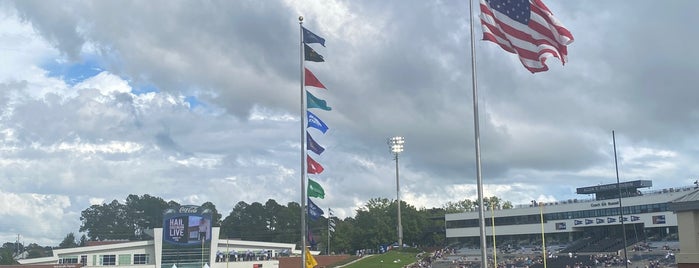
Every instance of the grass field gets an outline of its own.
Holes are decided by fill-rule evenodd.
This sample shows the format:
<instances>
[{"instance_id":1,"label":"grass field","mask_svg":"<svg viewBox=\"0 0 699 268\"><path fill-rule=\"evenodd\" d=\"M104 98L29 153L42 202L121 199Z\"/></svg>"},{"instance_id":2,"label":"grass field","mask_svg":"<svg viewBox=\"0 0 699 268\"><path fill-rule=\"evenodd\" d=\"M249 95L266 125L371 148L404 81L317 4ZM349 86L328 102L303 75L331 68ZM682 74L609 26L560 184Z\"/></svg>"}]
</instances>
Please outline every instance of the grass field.
<instances>
[{"instance_id":1,"label":"grass field","mask_svg":"<svg viewBox=\"0 0 699 268\"><path fill-rule=\"evenodd\" d=\"M420 252L414 249L405 249L401 251L397 250L392 250L388 252L383 254L379 254L368 256L362 259L350 264L341 267L348 268L399 268L412 263L416 262L416 255Z\"/></svg>"}]
</instances>

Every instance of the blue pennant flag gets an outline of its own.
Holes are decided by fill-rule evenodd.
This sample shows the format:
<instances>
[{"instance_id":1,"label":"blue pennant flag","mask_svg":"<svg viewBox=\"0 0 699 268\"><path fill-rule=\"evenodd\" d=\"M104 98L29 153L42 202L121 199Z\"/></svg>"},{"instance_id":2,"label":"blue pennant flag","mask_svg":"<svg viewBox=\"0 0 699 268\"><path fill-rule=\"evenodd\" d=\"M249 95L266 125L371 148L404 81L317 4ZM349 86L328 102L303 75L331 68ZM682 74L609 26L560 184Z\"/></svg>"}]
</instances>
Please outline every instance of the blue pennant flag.
<instances>
[{"instance_id":1,"label":"blue pennant flag","mask_svg":"<svg viewBox=\"0 0 699 268\"><path fill-rule=\"evenodd\" d=\"M308 30L304 27L302 25L303 35L303 42L307 44L314 43L318 43L325 47L325 39L319 36Z\"/></svg>"},{"instance_id":2,"label":"blue pennant flag","mask_svg":"<svg viewBox=\"0 0 699 268\"><path fill-rule=\"evenodd\" d=\"M307 111L307 127L312 127L317 129L324 133L329 129L325 123L318 117L316 115L309 111Z\"/></svg>"},{"instance_id":3,"label":"blue pennant flag","mask_svg":"<svg viewBox=\"0 0 699 268\"><path fill-rule=\"evenodd\" d=\"M311 136L308 132L306 132L307 138L307 143L306 145L308 150L312 151L313 152L318 155L322 154L322 151L323 153L325 149L316 142Z\"/></svg>"},{"instance_id":4,"label":"blue pennant flag","mask_svg":"<svg viewBox=\"0 0 699 268\"><path fill-rule=\"evenodd\" d=\"M324 214L323 210L313 203L310 198L307 198L308 208L308 212L309 218L311 218L313 220L318 220L320 216L321 216Z\"/></svg>"},{"instance_id":5,"label":"blue pennant flag","mask_svg":"<svg viewBox=\"0 0 699 268\"><path fill-rule=\"evenodd\" d=\"M310 92L306 91L307 101L307 108L318 108L323 110L330 111L332 107L327 106L327 105L326 101L318 98L311 94Z\"/></svg>"}]
</instances>

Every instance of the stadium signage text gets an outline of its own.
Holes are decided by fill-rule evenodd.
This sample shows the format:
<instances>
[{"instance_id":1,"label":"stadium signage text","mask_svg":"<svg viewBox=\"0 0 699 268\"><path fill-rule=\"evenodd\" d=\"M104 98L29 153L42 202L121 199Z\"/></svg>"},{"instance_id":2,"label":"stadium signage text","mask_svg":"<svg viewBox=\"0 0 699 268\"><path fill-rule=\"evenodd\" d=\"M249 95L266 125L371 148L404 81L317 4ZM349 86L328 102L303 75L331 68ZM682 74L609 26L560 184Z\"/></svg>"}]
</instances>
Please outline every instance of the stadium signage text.
<instances>
[{"instance_id":1,"label":"stadium signage text","mask_svg":"<svg viewBox=\"0 0 699 268\"><path fill-rule=\"evenodd\" d=\"M179 209L179 213L197 213L199 209L199 207L195 206L181 206Z\"/></svg>"},{"instance_id":2,"label":"stadium signage text","mask_svg":"<svg viewBox=\"0 0 699 268\"><path fill-rule=\"evenodd\" d=\"M606 202L592 203L589 205L592 207L600 207L604 206L619 205L619 201L608 201L610 202Z\"/></svg>"}]
</instances>

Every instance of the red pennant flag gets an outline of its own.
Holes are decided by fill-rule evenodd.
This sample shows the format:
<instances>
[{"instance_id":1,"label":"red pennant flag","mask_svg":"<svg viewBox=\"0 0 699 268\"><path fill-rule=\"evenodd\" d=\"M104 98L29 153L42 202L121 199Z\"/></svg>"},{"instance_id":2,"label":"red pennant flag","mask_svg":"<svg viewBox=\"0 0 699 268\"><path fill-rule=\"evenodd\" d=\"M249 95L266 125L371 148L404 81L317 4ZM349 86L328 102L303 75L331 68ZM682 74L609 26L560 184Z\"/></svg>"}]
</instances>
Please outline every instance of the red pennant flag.
<instances>
[{"instance_id":1,"label":"red pennant flag","mask_svg":"<svg viewBox=\"0 0 699 268\"><path fill-rule=\"evenodd\" d=\"M327 89L315 76L309 69L305 68L305 85L307 86L311 86L320 88Z\"/></svg>"},{"instance_id":2,"label":"red pennant flag","mask_svg":"<svg viewBox=\"0 0 699 268\"><path fill-rule=\"evenodd\" d=\"M310 174L319 174L323 172L325 170L324 169L319 163L314 160L309 156L307 156L307 173Z\"/></svg>"}]
</instances>

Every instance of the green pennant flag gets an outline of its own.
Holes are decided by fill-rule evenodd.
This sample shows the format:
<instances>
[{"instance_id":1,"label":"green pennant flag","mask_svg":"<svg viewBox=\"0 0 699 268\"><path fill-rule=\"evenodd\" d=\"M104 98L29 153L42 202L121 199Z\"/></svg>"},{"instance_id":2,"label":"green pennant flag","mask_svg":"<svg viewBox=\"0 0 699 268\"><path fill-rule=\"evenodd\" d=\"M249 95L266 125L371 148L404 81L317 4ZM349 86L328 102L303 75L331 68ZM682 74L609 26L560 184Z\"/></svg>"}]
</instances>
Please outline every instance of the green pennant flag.
<instances>
[{"instance_id":1,"label":"green pennant flag","mask_svg":"<svg viewBox=\"0 0 699 268\"><path fill-rule=\"evenodd\" d=\"M308 178L308 182L307 193L309 197L313 197L323 199L324 197L324 189L316 182Z\"/></svg>"},{"instance_id":2,"label":"green pennant flag","mask_svg":"<svg viewBox=\"0 0 699 268\"><path fill-rule=\"evenodd\" d=\"M316 108L328 111L332 110L331 109L331 107L327 106L327 102L324 100L318 98L311 94L310 92L306 91L307 101L307 108Z\"/></svg>"}]
</instances>

